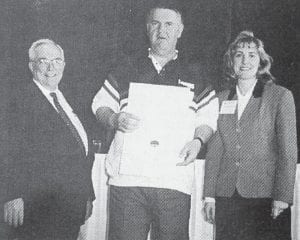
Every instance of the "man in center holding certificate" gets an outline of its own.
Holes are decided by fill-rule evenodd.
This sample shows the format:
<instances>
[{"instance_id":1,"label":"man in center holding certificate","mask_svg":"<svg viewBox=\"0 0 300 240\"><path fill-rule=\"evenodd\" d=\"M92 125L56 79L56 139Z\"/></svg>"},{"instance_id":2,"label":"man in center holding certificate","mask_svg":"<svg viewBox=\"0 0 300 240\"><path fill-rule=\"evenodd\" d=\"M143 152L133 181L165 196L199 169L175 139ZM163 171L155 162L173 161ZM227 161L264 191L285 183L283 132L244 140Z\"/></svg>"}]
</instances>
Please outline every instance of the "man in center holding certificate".
<instances>
[{"instance_id":1,"label":"man in center holding certificate","mask_svg":"<svg viewBox=\"0 0 300 240\"><path fill-rule=\"evenodd\" d=\"M218 101L212 88L205 79L201 78L199 71L194 71L176 50L177 42L183 31L182 12L178 4L173 1L160 1L148 11L146 20L147 30L150 46L148 50L136 55L121 59L117 67L108 76L103 85L93 100L92 109L100 123L108 129L116 131L106 159L106 169L109 176L110 193L109 206L109 225L108 240L142 240L146 239L151 226L153 239L166 240L189 240L190 197L194 180L194 161L203 146L215 131L218 114Z\"/></svg>"}]
</instances>

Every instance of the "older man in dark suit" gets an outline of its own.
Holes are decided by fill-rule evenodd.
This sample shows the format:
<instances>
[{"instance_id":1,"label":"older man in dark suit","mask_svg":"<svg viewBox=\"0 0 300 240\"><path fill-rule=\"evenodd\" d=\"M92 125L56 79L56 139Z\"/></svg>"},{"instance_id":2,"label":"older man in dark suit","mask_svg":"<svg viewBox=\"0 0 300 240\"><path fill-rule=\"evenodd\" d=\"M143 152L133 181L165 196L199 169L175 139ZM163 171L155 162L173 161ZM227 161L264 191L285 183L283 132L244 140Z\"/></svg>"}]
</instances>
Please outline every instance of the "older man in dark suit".
<instances>
[{"instance_id":1,"label":"older man in dark suit","mask_svg":"<svg viewBox=\"0 0 300 240\"><path fill-rule=\"evenodd\" d=\"M17 149L11 153L12 171L8 189L8 201L5 205L5 220L11 225L17 227L18 239L61 240L76 239L81 225L89 214L94 196L91 178L91 169L93 161L93 155L90 150L87 129L79 119L83 119L79 112L72 108L58 87L63 75L65 65L63 49L52 40L42 39L33 43L29 51L29 67L33 75L33 81L18 93L14 108L15 109L13 118L17 120L13 125L15 130L11 137Z\"/></svg>"}]
</instances>

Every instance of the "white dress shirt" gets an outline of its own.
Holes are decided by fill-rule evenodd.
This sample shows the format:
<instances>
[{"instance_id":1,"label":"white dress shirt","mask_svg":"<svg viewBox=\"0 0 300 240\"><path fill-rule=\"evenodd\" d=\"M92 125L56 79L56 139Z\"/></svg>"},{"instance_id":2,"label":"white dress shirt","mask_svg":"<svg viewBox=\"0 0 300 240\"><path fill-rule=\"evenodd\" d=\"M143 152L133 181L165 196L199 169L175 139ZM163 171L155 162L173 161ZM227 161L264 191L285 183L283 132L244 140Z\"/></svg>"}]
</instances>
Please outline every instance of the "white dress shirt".
<instances>
[{"instance_id":1,"label":"white dress shirt","mask_svg":"<svg viewBox=\"0 0 300 240\"><path fill-rule=\"evenodd\" d=\"M84 145L85 151L87 155L88 149L88 140L86 132L84 128L76 114L73 111L73 110L65 98L62 93L58 88L54 91L50 91L41 85L38 81L34 80L33 80L35 84L36 84L43 94L51 104L57 112L58 112L53 101L53 98L49 94L53 92L57 94L58 101L75 127L79 134Z\"/></svg>"},{"instance_id":2,"label":"white dress shirt","mask_svg":"<svg viewBox=\"0 0 300 240\"><path fill-rule=\"evenodd\" d=\"M239 88L237 84L236 87L237 99L238 103L237 101L238 120L240 120L241 116L245 109L253 93L254 88L256 84L257 80L255 80L255 81L251 87L245 95L244 95L241 93Z\"/></svg>"}]
</instances>

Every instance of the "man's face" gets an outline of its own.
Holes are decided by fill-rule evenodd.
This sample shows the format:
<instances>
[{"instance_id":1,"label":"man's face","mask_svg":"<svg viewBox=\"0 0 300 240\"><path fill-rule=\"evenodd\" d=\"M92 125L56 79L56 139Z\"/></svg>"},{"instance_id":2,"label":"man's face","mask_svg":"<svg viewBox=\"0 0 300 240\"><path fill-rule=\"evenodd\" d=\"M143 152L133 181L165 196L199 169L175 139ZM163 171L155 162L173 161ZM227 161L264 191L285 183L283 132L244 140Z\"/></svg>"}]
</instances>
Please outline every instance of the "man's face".
<instances>
[{"instance_id":1,"label":"man's face","mask_svg":"<svg viewBox=\"0 0 300 240\"><path fill-rule=\"evenodd\" d=\"M29 67L33 75L34 79L47 89L51 91L55 90L58 86L58 85L62 78L65 64L63 55L61 51L55 45L51 44L42 44L35 49L35 59L29 63Z\"/></svg>"},{"instance_id":2,"label":"man's face","mask_svg":"<svg viewBox=\"0 0 300 240\"><path fill-rule=\"evenodd\" d=\"M150 41L151 49L157 54L162 57L168 56L170 54L174 53L178 39L180 38L183 30L183 26L180 14L172 10L168 9L162 9L158 8L151 11L150 15L147 22L147 33Z\"/></svg>"}]
</instances>

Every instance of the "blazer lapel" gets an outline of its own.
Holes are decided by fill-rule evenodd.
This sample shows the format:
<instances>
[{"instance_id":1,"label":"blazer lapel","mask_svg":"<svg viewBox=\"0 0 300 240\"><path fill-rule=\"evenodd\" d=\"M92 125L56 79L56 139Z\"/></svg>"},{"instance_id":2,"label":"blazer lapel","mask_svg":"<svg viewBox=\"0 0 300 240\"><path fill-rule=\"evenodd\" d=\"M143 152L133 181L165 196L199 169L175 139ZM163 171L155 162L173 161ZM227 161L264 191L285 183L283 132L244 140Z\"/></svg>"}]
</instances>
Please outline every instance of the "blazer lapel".
<instances>
[{"instance_id":1,"label":"blazer lapel","mask_svg":"<svg viewBox=\"0 0 300 240\"><path fill-rule=\"evenodd\" d=\"M254 98L254 96L252 95L243 112L239 120L240 125L244 125L242 124L246 121L251 121L255 120L252 118L257 118L258 116L258 112L261 98Z\"/></svg>"},{"instance_id":2,"label":"blazer lapel","mask_svg":"<svg viewBox=\"0 0 300 240\"><path fill-rule=\"evenodd\" d=\"M261 101L264 87L265 84L263 82L259 81L257 81L256 85L253 91L253 93L242 114L239 121L240 125L242 125L245 121L252 122L259 117L259 110L261 105Z\"/></svg>"}]
</instances>

